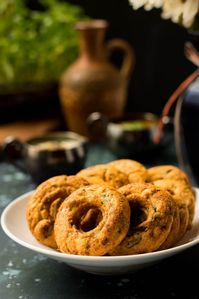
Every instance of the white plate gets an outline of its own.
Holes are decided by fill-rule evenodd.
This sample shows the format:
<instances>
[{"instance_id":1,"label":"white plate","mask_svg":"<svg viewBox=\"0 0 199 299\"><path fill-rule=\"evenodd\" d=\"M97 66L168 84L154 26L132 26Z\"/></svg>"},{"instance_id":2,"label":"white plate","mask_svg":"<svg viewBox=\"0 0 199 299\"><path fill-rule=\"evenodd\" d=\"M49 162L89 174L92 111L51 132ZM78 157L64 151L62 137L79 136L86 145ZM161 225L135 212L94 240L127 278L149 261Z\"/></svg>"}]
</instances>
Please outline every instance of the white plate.
<instances>
[{"instance_id":1,"label":"white plate","mask_svg":"<svg viewBox=\"0 0 199 299\"><path fill-rule=\"evenodd\" d=\"M105 256L82 256L70 254L64 254L38 243L29 231L26 221L26 206L27 200L31 193L31 192L25 194L11 202L4 210L1 217L1 224L4 231L11 239L23 246L34 251L45 255L53 259L61 261L72 267L91 273L111 275L121 274L138 270L185 250L199 243L199 189L195 189L196 193L196 210L192 228L185 236L178 245L172 248L160 251L149 253L125 256L111 256L113 257Z\"/></svg>"}]
</instances>

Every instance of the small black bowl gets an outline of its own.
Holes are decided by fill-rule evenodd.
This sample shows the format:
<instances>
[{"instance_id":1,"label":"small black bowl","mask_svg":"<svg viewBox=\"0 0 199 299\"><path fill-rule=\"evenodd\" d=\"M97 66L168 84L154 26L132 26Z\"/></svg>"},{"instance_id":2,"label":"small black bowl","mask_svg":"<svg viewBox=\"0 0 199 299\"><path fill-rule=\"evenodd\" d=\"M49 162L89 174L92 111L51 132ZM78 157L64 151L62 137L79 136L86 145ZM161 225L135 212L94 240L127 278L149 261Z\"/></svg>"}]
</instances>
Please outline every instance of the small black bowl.
<instances>
[{"instance_id":1,"label":"small black bowl","mask_svg":"<svg viewBox=\"0 0 199 299\"><path fill-rule=\"evenodd\" d=\"M162 138L158 144L155 142L154 137L157 132L159 121L159 117L152 113L132 113L128 115L124 115L122 118L109 120L106 116L98 112L94 112L89 116L87 121L90 134L90 139L95 141L104 141L110 149L114 151L118 156L127 157L134 157L140 155L145 155L151 153L165 144L165 138Z\"/></svg>"},{"instance_id":2,"label":"small black bowl","mask_svg":"<svg viewBox=\"0 0 199 299\"><path fill-rule=\"evenodd\" d=\"M87 145L88 141L86 137L80 135L73 132L68 131L66 132L56 132L30 139L25 142L23 142L13 137L7 137L2 147L3 157L10 161L22 170L30 174L35 182L39 183L53 176L63 174L70 175L75 174L84 167L84 165L87 153Z\"/></svg>"}]
</instances>

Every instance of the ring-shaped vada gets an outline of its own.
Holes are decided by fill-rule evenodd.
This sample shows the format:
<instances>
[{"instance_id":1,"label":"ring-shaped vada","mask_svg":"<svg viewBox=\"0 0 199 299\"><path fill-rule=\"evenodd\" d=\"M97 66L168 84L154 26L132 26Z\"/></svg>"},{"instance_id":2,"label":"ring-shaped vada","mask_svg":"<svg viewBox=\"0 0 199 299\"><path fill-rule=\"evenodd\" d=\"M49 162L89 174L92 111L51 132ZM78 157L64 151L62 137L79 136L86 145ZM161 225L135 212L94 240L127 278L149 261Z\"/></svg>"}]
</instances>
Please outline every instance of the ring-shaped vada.
<instances>
[{"instance_id":1,"label":"ring-shaped vada","mask_svg":"<svg viewBox=\"0 0 199 299\"><path fill-rule=\"evenodd\" d=\"M125 197L114 189L105 185L90 185L92 186L83 187L74 192L62 203L57 214L54 228L56 241L61 252L81 255L100 256L107 254L109 251L120 243L126 235L129 228L130 218L130 209L129 204ZM85 219L90 210L92 211L96 210L95 217L88 217L87 225L83 227L81 219Z\"/></svg>"},{"instance_id":2,"label":"ring-shaped vada","mask_svg":"<svg viewBox=\"0 0 199 299\"><path fill-rule=\"evenodd\" d=\"M184 181L177 181L169 179L164 179L166 180L160 180L154 181L154 184L159 187L163 188L169 191L171 194L175 201L178 206L180 214L180 229L178 235L177 241L178 241L183 237L187 230L191 228L194 215L195 211L195 196L192 190L188 184Z\"/></svg>"},{"instance_id":3,"label":"ring-shaped vada","mask_svg":"<svg viewBox=\"0 0 199 299\"><path fill-rule=\"evenodd\" d=\"M76 177L76 176L59 175L51 178L45 181L38 186L33 193L29 199L26 211L26 217L29 228L32 233L37 240L41 243L52 248L58 248L54 237L54 223L57 212L59 207L63 201L65 199L74 191L83 186L89 185L85 179Z\"/></svg>"},{"instance_id":4,"label":"ring-shaped vada","mask_svg":"<svg viewBox=\"0 0 199 299\"><path fill-rule=\"evenodd\" d=\"M76 176L84 178L91 184L107 184L115 188L118 188L129 183L128 176L124 173L119 170L115 167L111 165L107 164L100 164L92 166L91 166L79 171Z\"/></svg>"},{"instance_id":5,"label":"ring-shaped vada","mask_svg":"<svg viewBox=\"0 0 199 299\"><path fill-rule=\"evenodd\" d=\"M188 229L190 229L191 228L194 215L195 211L195 195L192 189L190 181L188 175L183 171L177 167L172 165L162 165L158 166L152 167L148 169L148 177L146 181L156 183L154 182L159 181L159 185L161 184L165 186L166 184L171 186L169 187L175 195L179 198L178 194L179 196L180 194L181 202L185 205L183 206L187 206L189 215L188 225ZM165 180L170 180L170 182L166 183L163 181L167 181ZM161 182L162 179L162 184Z\"/></svg>"},{"instance_id":6,"label":"ring-shaped vada","mask_svg":"<svg viewBox=\"0 0 199 299\"><path fill-rule=\"evenodd\" d=\"M110 162L108 165L114 166L116 168L127 175L129 180L129 183L143 183L146 181L147 177L147 169L139 162L134 160L128 159L120 159Z\"/></svg>"},{"instance_id":7,"label":"ring-shaped vada","mask_svg":"<svg viewBox=\"0 0 199 299\"><path fill-rule=\"evenodd\" d=\"M126 255L137 254L155 251L161 246L168 236L172 227L174 211L173 206L174 208L173 201L174 202L170 194L166 191L162 191L158 189L158 188L151 184L130 184L120 188L119 191L126 197L129 202L131 210L130 226L127 235L119 245L109 252L110 255Z\"/></svg>"},{"instance_id":8,"label":"ring-shaped vada","mask_svg":"<svg viewBox=\"0 0 199 299\"><path fill-rule=\"evenodd\" d=\"M190 185L189 179L186 173L177 167L172 165L158 165L160 166L155 166L147 169L148 174L147 178L147 182L153 182L157 180L171 179L177 181L184 181L188 184Z\"/></svg>"}]
</instances>

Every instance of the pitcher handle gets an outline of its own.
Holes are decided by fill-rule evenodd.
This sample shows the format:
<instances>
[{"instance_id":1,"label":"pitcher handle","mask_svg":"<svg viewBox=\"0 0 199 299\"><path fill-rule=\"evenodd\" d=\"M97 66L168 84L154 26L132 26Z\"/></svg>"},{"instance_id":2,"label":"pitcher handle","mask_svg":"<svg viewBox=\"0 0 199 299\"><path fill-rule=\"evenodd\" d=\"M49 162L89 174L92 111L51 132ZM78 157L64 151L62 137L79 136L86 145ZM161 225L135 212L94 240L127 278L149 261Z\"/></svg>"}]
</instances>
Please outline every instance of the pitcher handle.
<instances>
[{"instance_id":1,"label":"pitcher handle","mask_svg":"<svg viewBox=\"0 0 199 299\"><path fill-rule=\"evenodd\" d=\"M107 55L109 59L113 51L118 50L122 51L123 53L123 61L120 70L122 76L128 80L130 78L130 74L131 74L134 68L135 62L135 56L134 51L130 44L126 41L121 39L113 39L108 42L107 43L106 45Z\"/></svg>"}]
</instances>

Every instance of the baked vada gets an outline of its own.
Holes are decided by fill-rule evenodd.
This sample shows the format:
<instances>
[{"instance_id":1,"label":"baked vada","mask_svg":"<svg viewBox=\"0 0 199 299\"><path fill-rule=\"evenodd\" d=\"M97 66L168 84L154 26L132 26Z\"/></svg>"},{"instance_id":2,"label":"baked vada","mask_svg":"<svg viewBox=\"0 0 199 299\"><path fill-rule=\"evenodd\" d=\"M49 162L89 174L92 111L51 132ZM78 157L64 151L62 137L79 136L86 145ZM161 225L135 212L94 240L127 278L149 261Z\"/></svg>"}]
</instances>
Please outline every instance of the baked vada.
<instances>
[{"instance_id":1,"label":"baked vada","mask_svg":"<svg viewBox=\"0 0 199 299\"><path fill-rule=\"evenodd\" d=\"M41 243L52 248L58 248L54 237L54 223L57 212L59 207L63 201L65 199L74 191L83 186L89 185L85 179L78 177L74 176L60 175L51 178L45 181L38 186L29 199L26 211L26 217L29 228L32 233L37 240Z\"/></svg>"},{"instance_id":2,"label":"baked vada","mask_svg":"<svg viewBox=\"0 0 199 299\"><path fill-rule=\"evenodd\" d=\"M129 228L130 218L130 207L126 198L120 193L113 188L106 185L90 185L79 189L72 193L61 205L57 214L54 228L56 241L61 252L73 254L95 256L101 256L107 254L109 251L120 243L126 235ZM95 218L89 217L88 216L86 230L82 225L81 219L85 219L90 210L95 211Z\"/></svg>"},{"instance_id":3,"label":"baked vada","mask_svg":"<svg viewBox=\"0 0 199 299\"><path fill-rule=\"evenodd\" d=\"M131 210L131 214L129 230L126 236L121 243L108 253L111 255L127 255L145 253L155 251L165 242L171 230L174 214L174 202L169 192L163 191L151 184L130 184L120 188L119 192L125 196L129 203Z\"/></svg>"},{"instance_id":4,"label":"baked vada","mask_svg":"<svg viewBox=\"0 0 199 299\"><path fill-rule=\"evenodd\" d=\"M124 173L119 170L115 167L111 165L107 164L98 164L100 165L91 166L86 168L82 170L77 173L77 176L85 179L91 184L107 184L113 187L118 188L129 183L128 176Z\"/></svg>"},{"instance_id":5,"label":"baked vada","mask_svg":"<svg viewBox=\"0 0 199 299\"><path fill-rule=\"evenodd\" d=\"M176 181L185 181L190 185L189 179L186 173L177 167L172 165L158 165L160 166L155 166L147 169L148 174L147 178L147 182L153 182L157 180L171 179Z\"/></svg>"},{"instance_id":6,"label":"baked vada","mask_svg":"<svg viewBox=\"0 0 199 299\"><path fill-rule=\"evenodd\" d=\"M130 183L143 183L146 181L147 177L147 171L145 167L140 163L134 160L128 159L118 159L120 160L115 160L109 163L108 165L111 165L115 167L120 171L126 174L128 177Z\"/></svg>"},{"instance_id":7,"label":"baked vada","mask_svg":"<svg viewBox=\"0 0 199 299\"><path fill-rule=\"evenodd\" d=\"M194 215L195 211L195 195L191 188L189 184L188 184L183 180L179 181L175 181L170 179L163 179L165 180L160 180L154 181L154 184L159 187L164 188L170 192L175 201L178 206L180 214L180 229L178 235L177 241L179 241L184 235L187 230L191 228Z\"/></svg>"}]
</instances>

